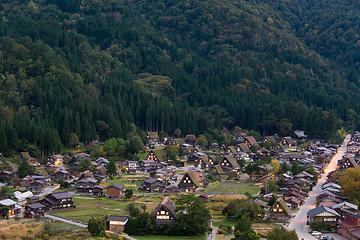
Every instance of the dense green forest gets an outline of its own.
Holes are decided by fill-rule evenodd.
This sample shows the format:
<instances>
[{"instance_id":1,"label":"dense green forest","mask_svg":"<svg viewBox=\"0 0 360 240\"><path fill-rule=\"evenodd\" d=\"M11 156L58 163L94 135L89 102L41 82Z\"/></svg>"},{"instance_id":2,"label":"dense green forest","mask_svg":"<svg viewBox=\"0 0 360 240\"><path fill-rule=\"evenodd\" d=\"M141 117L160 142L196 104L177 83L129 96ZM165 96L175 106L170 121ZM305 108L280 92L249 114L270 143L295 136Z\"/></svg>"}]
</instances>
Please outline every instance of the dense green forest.
<instances>
[{"instance_id":1,"label":"dense green forest","mask_svg":"<svg viewBox=\"0 0 360 240\"><path fill-rule=\"evenodd\" d=\"M358 34L358 3L351 1L294 1L272 0L263 1L211 0L160 0L156 1L106 0L45 0L25 1L1 0L0 11L0 151L6 154L36 148L46 155L59 151L60 147L68 144L71 133L75 133L85 144L98 137L103 140L113 137L127 139L130 133L142 134L146 131L164 131L171 135L177 127L185 134L197 134L223 126L232 129L236 126L266 135L274 134L285 135L291 134L293 130L302 129L312 138L334 138L338 128L343 127L350 131L356 129L360 111L359 52L360 38Z\"/></svg>"}]
</instances>

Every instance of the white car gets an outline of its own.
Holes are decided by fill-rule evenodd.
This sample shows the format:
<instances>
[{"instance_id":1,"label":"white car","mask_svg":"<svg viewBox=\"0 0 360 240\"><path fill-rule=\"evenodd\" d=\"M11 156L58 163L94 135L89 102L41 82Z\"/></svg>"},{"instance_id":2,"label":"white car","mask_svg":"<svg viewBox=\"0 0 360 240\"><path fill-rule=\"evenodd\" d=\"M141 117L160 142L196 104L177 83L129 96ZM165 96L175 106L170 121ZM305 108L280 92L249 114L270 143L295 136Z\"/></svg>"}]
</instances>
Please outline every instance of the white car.
<instances>
[{"instance_id":1,"label":"white car","mask_svg":"<svg viewBox=\"0 0 360 240\"><path fill-rule=\"evenodd\" d=\"M321 236L322 234L323 233L316 231L314 231L310 234L313 236Z\"/></svg>"}]
</instances>

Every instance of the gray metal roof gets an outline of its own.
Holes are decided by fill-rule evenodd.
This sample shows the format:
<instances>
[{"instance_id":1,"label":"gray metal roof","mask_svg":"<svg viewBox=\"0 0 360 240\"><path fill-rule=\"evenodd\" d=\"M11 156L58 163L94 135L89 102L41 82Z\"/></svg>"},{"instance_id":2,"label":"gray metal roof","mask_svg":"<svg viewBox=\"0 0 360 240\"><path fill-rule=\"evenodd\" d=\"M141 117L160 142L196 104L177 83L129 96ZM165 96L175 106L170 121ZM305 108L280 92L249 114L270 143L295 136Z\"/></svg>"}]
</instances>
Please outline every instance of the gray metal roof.
<instances>
[{"instance_id":1,"label":"gray metal roof","mask_svg":"<svg viewBox=\"0 0 360 240\"><path fill-rule=\"evenodd\" d=\"M322 205L319 206L311 210L309 210L307 214L311 217L315 216L316 215L326 211L340 217L340 215L334 210L329 208Z\"/></svg>"}]
</instances>

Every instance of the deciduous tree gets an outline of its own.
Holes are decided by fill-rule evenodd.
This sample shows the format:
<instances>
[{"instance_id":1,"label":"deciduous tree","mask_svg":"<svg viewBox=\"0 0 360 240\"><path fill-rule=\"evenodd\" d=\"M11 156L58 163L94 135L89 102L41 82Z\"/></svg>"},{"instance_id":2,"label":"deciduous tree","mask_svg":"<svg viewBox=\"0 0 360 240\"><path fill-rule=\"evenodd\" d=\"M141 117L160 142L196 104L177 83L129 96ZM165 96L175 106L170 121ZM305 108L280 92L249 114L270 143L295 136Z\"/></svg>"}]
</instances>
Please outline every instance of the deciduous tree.
<instances>
[{"instance_id":1,"label":"deciduous tree","mask_svg":"<svg viewBox=\"0 0 360 240\"><path fill-rule=\"evenodd\" d=\"M207 231L209 227L208 222L211 217L210 213L206 205L197 197L193 195L181 195L179 199L175 202L177 207L176 210L178 212L177 219L180 227L189 235L199 235L203 234Z\"/></svg>"}]
</instances>

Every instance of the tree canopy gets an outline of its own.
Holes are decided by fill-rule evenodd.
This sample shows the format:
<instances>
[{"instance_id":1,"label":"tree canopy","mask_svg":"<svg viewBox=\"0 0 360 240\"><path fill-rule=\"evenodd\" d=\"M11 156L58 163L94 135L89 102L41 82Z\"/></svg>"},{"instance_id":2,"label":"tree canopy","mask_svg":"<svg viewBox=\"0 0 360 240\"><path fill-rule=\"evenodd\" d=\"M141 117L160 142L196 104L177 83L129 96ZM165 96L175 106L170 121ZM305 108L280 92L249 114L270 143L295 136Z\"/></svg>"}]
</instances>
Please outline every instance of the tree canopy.
<instances>
[{"instance_id":1,"label":"tree canopy","mask_svg":"<svg viewBox=\"0 0 360 240\"><path fill-rule=\"evenodd\" d=\"M208 222L211 217L209 210L205 204L204 205L201 199L193 195L186 195L182 194L176 201L176 212L180 212L177 215L178 226L184 231L185 235L199 235L203 234L208 230L209 226Z\"/></svg>"}]
</instances>

